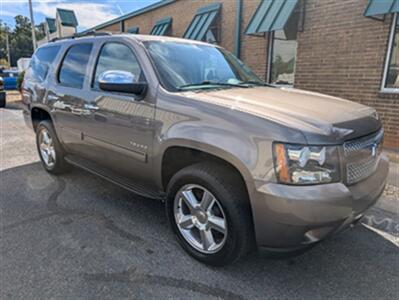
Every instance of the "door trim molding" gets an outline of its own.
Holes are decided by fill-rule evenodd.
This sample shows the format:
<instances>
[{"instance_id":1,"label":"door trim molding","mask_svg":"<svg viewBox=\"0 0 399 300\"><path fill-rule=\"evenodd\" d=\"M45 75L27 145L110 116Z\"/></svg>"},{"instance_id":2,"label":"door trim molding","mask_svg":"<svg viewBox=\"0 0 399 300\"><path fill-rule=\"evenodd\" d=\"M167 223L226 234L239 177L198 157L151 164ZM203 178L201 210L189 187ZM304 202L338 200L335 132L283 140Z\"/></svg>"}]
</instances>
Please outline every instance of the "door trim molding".
<instances>
[{"instance_id":1,"label":"door trim molding","mask_svg":"<svg viewBox=\"0 0 399 300\"><path fill-rule=\"evenodd\" d=\"M147 163L147 153L130 149L101 140L87 135L83 133L83 140L90 144L98 146L106 149L112 151L117 152L135 159L142 162Z\"/></svg>"}]
</instances>

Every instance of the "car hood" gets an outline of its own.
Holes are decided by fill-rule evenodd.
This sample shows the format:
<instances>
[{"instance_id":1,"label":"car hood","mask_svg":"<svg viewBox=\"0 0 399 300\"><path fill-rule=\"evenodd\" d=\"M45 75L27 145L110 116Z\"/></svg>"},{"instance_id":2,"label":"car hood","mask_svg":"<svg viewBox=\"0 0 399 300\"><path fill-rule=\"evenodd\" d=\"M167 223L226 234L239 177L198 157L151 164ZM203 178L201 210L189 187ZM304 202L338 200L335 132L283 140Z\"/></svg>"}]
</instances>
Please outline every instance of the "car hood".
<instances>
[{"instance_id":1,"label":"car hood","mask_svg":"<svg viewBox=\"0 0 399 300\"><path fill-rule=\"evenodd\" d=\"M347 100L318 93L291 88L257 87L251 88L236 88L196 92L188 92L191 99L207 102L254 115L283 125L292 128L301 130L307 139L309 143L317 143L322 142L337 143L377 131L381 125L375 110L369 107Z\"/></svg>"}]
</instances>

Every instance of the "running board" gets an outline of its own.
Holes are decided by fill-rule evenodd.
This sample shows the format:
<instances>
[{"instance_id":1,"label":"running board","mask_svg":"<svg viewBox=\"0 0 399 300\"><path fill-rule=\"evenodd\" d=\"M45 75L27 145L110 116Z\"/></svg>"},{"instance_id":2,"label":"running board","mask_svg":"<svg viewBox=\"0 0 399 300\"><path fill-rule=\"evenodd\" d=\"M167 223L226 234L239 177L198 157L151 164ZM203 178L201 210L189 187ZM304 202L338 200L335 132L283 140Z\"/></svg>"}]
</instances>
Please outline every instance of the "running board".
<instances>
[{"instance_id":1,"label":"running board","mask_svg":"<svg viewBox=\"0 0 399 300\"><path fill-rule=\"evenodd\" d=\"M96 175L101 177L115 184L132 192L141 196L158 200L165 200L165 194L156 192L143 185L128 179L122 176L95 163L80 157L76 155L66 155L65 160L72 165L85 170Z\"/></svg>"}]
</instances>

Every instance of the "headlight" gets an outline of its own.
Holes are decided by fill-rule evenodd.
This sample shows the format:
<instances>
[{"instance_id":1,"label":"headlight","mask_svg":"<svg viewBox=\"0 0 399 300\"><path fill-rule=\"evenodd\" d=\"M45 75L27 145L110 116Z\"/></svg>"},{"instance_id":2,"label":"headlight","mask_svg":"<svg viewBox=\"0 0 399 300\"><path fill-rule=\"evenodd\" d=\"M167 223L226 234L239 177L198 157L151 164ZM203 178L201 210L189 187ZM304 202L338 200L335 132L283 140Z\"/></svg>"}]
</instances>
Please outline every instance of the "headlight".
<instances>
[{"instance_id":1,"label":"headlight","mask_svg":"<svg viewBox=\"0 0 399 300\"><path fill-rule=\"evenodd\" d=\"M278 181L282 183L304 185L336 182L340 180L340 167L338 151L337 147L333 146L311 146L277 143L273 143L274 165Z\"/></svg>"}]
</instances>

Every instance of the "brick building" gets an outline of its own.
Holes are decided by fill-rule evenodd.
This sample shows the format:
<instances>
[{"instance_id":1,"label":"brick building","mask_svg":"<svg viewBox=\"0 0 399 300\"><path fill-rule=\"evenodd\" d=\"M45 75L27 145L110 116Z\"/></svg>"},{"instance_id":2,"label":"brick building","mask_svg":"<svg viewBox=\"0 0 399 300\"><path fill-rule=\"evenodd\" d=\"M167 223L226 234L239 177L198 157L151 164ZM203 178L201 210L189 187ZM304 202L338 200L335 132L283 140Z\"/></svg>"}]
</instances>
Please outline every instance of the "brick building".
<instances>
[{"instance_id":1,"label":"brick building","mask_svg":"<svg viewBox=\"0 0 399 300\"><path fill-rule=\"evenodd\" d=\"M359 102L376 108L385 125L385 147L399 149L399 40L398 24L399 0L229 0L165 0L102 24L88 30L165 35L198 39L219 44L237 55L261 77L272 83L325 93Z\"/></svg>"}]
</instances>

